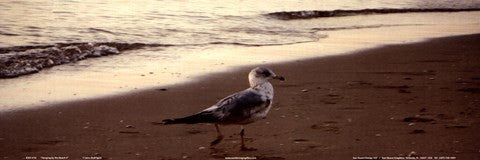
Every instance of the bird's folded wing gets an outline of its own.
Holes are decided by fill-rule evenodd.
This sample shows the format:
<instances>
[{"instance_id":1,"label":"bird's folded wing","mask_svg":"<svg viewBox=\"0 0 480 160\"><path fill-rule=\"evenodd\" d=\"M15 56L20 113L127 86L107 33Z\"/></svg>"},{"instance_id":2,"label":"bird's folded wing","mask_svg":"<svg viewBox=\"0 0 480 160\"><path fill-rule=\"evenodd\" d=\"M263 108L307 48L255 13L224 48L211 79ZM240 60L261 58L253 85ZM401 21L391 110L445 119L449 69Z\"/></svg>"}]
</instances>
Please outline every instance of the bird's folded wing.
<instances>
[{"instance_id":1,"label":"bird's folded wing","mask_svg":"<svg viewBox=\"0 0 480 160\"><path fill-rule=\"evenodd\" d=\"M203 111L203 113L208 112L211 114L215 115L220 118L221 121L241 121L251 116L251 114L263 109L269 105L270 101L267 97L252 89L248 89L243 91L235 93L221 100L215 105Z\"/></svg>"}]
</instances>

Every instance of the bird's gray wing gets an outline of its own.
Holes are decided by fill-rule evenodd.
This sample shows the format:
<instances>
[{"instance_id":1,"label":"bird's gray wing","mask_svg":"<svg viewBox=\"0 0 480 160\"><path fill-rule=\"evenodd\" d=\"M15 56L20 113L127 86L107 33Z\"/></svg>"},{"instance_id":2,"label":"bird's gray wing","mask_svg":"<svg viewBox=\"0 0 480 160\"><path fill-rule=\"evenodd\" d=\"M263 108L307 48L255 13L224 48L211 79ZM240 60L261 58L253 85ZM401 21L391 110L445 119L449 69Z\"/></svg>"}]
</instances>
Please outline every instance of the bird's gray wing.
<instances>
[{"instance_id":1,"label":"bird's gray wing","mask_svg":"<svg viewBox=\"0 0 480 160\"><path fill-rule=\"evenodd\" d=\"M224 98L211 107L193 115L181 118L167 119L163 120L163 124L184 124L207 123L225 123L223 124L240 123L249 118L254 114L263 110L270 105L271 101L270 99L253 89L248 89L243 91L233 94Z\"/></svg>"},{"instance_id":2,"label":"bird's gray wing","mask_svg":"<svg viewBox=\"0 0 480 160\"><path fill-rule=\"evenodd\" d=\"M253 89L248 89L243 91L233 94L221 100L214 106L205 110L204 112L209 112L219 118L220 122L227 123L233 123L242 121L249 118L256 112L263 110L271 104L271 100L266 97Z\"/></svg>"}]
</instances>

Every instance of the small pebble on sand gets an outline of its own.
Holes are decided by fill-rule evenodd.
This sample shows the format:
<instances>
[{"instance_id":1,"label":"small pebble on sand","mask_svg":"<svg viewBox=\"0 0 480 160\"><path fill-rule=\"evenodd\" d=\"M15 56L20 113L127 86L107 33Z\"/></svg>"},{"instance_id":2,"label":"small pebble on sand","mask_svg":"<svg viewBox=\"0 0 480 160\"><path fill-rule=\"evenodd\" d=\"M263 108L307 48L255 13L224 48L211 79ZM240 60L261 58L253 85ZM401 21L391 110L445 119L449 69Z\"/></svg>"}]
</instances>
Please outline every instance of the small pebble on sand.
<instances>
[{"instance_id":1,"label":"small pebble on sand","mask_svg":"<svg viewBox=\"0 0 480 160\"><path fill-rule=\"evenodd\" d=\"M407 156L408 157L417 157L418 155L415 151L411 151Z\"/></svg>"}]
</instances>

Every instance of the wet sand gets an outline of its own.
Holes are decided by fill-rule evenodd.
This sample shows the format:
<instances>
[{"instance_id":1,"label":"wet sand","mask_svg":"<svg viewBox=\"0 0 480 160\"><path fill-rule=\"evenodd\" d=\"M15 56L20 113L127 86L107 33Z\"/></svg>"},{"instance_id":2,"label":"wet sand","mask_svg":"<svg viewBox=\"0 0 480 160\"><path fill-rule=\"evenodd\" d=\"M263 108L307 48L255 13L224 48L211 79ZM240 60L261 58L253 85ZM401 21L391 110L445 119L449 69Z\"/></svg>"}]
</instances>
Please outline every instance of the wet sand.
<instances>
[{"instance_id":1,"label":"wet sand","mask_svg":"<svg viewBox=\"0 0 480 160\"><path fill-rule=\"evenodd\" d=\"M27 156L52 156L60 158L66 156L72 159L90 158L121 159L224 159L228 157L254 157L258 159L351 159L355 157L377 156L402 157L410 155L440 157L455 157L459 159L474 159L480 157L479 133L480 129L480 34L436 39L426 42L404 45L394 45L360 52L355 54L297 61L289 63L266 65L287 78L285 82L274 81L275 95L272 109L267 119L246 126L247 145L258 150L248 152L240 151L239 126L226 126L221 128L227 138L213 149L208 145L216 136L214 126L207 124L162 126L158 124L162 119L189 115L208 107L224 96L248 87L246 76L251 67L245 67L231 72L205 76L200 81L164 88L159 88L106 98L66 103L41 108L0 114L0 159L23 159Z\"/></svg>"}]
</instances>

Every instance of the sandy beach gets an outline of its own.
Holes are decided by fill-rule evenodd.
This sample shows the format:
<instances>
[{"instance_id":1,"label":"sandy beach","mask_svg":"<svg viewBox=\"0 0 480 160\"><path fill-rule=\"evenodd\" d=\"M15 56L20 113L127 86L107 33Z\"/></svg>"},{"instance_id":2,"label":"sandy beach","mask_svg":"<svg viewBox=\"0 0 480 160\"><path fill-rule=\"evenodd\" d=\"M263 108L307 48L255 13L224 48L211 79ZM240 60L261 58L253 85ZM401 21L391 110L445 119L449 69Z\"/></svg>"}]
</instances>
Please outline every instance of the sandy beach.
<instances>
[{"instance_id":1,"label":"sandy beach","mask_svg":"<svg viewBox=\"0 0 480 160\"><path fill-rule=\"evenodd\" d=\"M273 81L275 96L268 118L246 126L247 145L258 150L248 152L240 151L240 126L226 126L221 128L226 136L223 142L212 149L209 145L216 135L213 125L206 124L165 126L158 123L165 118L186 116L208 107L225 96L248 87L247 75L252 66L248 66L226 73L208 75L195 82L163 88L158 88L105 98L65 103L20 111L0 113L0 159L19 159L49 157L76 159L100 158L107 159L223 159L230 157L244 157L273 160L290 159L352 159L356 157L397 157L416 156L473 159L480 157L480 115L480 34L435 39L425 42L403 45L393 45L359 52L354 54L296 61L287 63L265 65L286 78L285 82Z\"/></svg>"}]
</instances>

